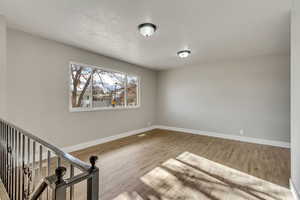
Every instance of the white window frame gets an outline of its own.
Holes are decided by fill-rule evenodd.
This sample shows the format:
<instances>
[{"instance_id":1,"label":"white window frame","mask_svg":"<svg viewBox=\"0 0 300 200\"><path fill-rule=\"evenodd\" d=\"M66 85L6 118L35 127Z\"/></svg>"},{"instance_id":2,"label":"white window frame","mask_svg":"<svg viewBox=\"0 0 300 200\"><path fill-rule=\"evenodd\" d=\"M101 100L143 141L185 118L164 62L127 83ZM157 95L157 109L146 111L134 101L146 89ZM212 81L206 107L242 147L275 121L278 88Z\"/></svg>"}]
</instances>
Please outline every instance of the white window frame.
<instances>
[{"instance_id":1,"label":"white window frame","mask_svg":"<svg viewBox=\"0 0 300 200\"><path fill-rule=\"evenodd\" d=\"M141 77L137 75L136 74L123 72L112 69L105 68L94 65L90 65L82 63L71 61L70 61L68 66L69 70L68 79L69 79L68 83L69 83L68 87L69 99L69 111L72 112L81 112L92 111L111 110L115 110L132 109L136 109L141 107L141 88L140 90L141 84ZM72 71L71 69L72 65L79 65L83 67L88 67L93 69L97 69L104 70L104 71L116 73L120 73L125 75L125 99L124 97L125 102L125 106L107 107L95 107L97 108L92 107L93 105L92 101L93 101L92 95L91 94L90 103L90 107L79 107L73 108L72 105L72 96L71 89L70 87L72 82L71 77ZM127 76L134 76L138 78L137 95L137 105L135 106L127 106Z\"/></svg>"}]
</instances>

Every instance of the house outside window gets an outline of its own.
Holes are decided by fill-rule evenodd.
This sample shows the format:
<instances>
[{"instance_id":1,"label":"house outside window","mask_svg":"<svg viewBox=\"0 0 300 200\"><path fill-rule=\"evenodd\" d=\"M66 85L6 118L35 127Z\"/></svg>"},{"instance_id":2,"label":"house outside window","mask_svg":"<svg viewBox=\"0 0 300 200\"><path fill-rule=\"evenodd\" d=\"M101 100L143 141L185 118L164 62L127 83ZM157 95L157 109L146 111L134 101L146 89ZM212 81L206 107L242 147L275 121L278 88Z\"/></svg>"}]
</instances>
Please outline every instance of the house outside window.
<instances>
[{"instance_id":1,"label":"house outside window","mask_svg":"<svg viewBox=\"0 0 300 200\"><path fill-rule=\"evenodd\" d=\"M70 65L70 111L87 111L98 110L115 109L136 108L140 106L140 80L138 76L126 73L113 70L90 65L83 64L71 62Z\"/></svg>"}]
</instances>

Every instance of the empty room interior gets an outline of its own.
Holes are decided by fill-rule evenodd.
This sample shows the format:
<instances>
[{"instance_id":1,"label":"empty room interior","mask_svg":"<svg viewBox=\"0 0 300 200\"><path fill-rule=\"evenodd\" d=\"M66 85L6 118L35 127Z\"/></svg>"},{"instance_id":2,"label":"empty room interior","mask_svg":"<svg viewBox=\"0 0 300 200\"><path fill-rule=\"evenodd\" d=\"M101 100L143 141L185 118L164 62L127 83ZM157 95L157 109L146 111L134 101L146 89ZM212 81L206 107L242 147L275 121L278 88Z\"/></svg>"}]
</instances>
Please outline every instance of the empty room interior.
<instances>
[{"instance_id":1,"label":"empty room interior","mask_svg":"<svg viewBox=\"0 0 300 200\"><path fill-rule=\"evenodd\" d=\"M141 0L38 0L0 0L0 199L7 200L225 200L300 200L300 0L190 0L186 1L178 0L149 1Z\"/></svg>"}]
</instances>

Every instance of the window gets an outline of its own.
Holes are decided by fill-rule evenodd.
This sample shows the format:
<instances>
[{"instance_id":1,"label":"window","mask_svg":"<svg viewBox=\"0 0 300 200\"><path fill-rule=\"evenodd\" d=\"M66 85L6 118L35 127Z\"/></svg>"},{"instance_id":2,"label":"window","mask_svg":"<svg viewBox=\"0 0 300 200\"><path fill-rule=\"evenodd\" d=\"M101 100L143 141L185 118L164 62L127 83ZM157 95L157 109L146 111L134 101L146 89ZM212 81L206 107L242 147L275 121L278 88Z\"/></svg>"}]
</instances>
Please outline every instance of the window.
<instances>
[{"instance_id":1,"label":"window","mask_svg":"<svg viewBox=\"0 0 300 200\"><path fill-rule=\"evenodd\" d=\"M105 69L98 67L74 63L70 63L70 111L82 111L97 110L106 109L129 108L134 108L139 107L139 78L136 76L127 74L122 72L118 72L111 70Z\"/></svg>"}]
</instances>

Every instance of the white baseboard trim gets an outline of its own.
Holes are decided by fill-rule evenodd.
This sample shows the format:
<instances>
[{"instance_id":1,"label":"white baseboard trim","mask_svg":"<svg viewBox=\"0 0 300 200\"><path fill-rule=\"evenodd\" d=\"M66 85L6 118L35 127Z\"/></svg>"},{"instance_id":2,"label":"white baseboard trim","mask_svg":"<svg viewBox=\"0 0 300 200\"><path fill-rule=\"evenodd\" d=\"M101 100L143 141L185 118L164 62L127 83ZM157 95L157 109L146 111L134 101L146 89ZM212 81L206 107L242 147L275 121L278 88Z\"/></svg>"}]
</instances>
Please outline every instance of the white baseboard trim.
<instances>
[{"instance_id":1,"label":"white baseboard trim","mask_svg":"<svg viewBox=\"0 0 300 200\"><path fill-rule=\"evenodd\" d=\"M134 135L148 131L152 130L156 127L152 126L151 126L149 127L130 131L116 135L111 136L94 140L79 144L72 146L62 148L63 151L68 153L80 150L93 146L100 144L101 144L119 139L133 135Z\"/></svg>"},{"instance_id":2,"label":"white baseboard trim","mask_svg":"<svg viewBox=\"0 0 300 200\"><path fill-rule=\"evenodd\" d=\"M294 200L300 200L300 196L295 187L293 183L292 179L289 180L290 185L290 189L294 198Z\"/></svg>"},{"instance_id":3,"label":"white baseboard trim","mask_svg":"<svg viewBox=\"0 0 300 200\"><path fill-rule=\"evenodd\" d=\"M249 137L235 135L220 133L213 132L207 131L202 131L194 129L190 129L174 127L159 125L155 126L152 126L156 129L162 129L188 133L202 135L220 138L234 140L245 142L261 144L265 145L278 146L276 147L290 148L290 143L286 142L277 141L271 140L262 139Z\"/></svg>"},{"instance_id":4,"label":"white baseboard trim","mask_svg":"<svg viewBox=\"0 0 300 200\"><path fill-rule=\"evenodd\" d=\"M93 146L116 140L119 139L133 135L134 135L155 129L161 129L188 133L202 135L214 137L227 139L241 141L245 142L261 144L275 146L279 147L290 148L290 143L286 142L277 141L254 138L242 136L219 133L218 133L207 131L202 131L194 129L190 129L174 127L159 125L154 125L156 126L152 126L145 128L130 131L116 135L111 136L94 140L79 144L62 148L62 150L69 153L72 152L80 150Z\"/></svg>"}]
</instances>

